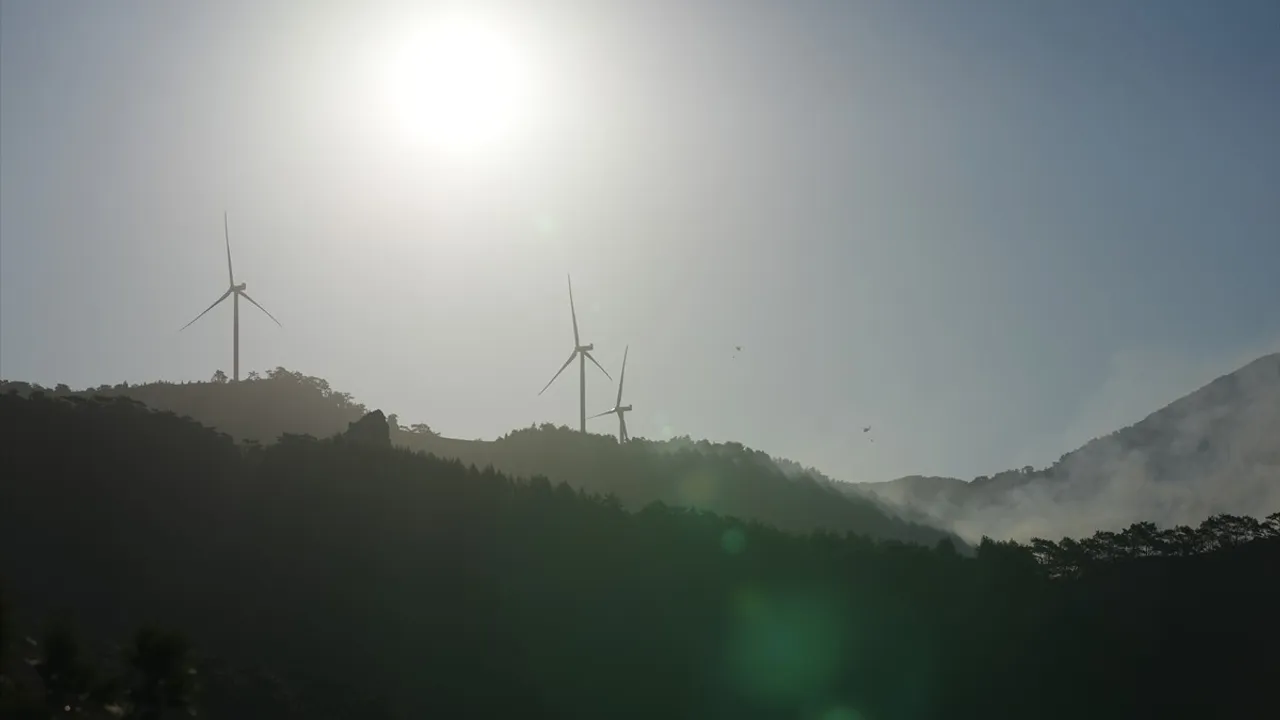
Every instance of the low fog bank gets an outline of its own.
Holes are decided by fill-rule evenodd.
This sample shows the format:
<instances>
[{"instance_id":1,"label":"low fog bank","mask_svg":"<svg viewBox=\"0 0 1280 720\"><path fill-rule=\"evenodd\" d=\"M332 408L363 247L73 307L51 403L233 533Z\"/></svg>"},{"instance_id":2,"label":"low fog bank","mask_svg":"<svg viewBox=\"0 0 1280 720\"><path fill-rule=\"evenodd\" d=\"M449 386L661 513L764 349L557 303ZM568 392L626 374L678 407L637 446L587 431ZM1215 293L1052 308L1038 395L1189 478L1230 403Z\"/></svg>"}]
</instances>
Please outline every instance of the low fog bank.
<instances>
[{"instance_id":1,"label":"low fog bank","mask_svg":"<svg viewBox=\"0 0 1280 720\"><path fill-rule=\"evenodd\" d=\"M900 508L905 516L918 519L918 512L973 543L984 535L1002 539L1082 537L1099 530L1120 530L1137 521L1151 521L1164 526L1195 525L1212 514L1227 513L1260 517L1280 510L1280 354L1272 354L1217 380L1129 427L1090 442L1043 471L1028 467L966 482L954 478L910 477L889 482L854 485L856 492L873 495Z\"/></svg>"}]
</instances>

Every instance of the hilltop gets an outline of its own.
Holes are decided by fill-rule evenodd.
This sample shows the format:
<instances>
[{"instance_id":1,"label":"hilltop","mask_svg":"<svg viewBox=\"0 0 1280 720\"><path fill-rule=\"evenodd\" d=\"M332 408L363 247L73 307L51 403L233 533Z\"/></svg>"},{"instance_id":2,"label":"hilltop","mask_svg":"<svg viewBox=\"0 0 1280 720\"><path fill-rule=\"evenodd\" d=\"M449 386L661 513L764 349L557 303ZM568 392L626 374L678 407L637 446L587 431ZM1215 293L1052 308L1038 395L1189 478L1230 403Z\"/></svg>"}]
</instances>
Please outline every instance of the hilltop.
<instances>
[{"instance_id":1,"label":"hilltop","mask_svg":"<svg viewBox=\"0 0 1280 720\"><path fill-rule=\"evenodd\" d=\"M614 497L624 508L639 509L654 501L759 521L798 533L822 529L932 546L945 537L964 550L968 545L951 533L902 519L870 499L848 495L822 474L736 443L713 443L682 437L660 442L636 437L622 445L612 435L586 434L550 424L515 430L493 441L462 440L442 437L422 423L402 428L396 415L389 414L391 444L516 477L544 476L580 490ZM56 397L127 397L151 408L191 418L240 442L268 444L287 434L327 437L343 431L368 411L349 394L335 390L324 380L281 367L238 383L223 382L155 383L101 387L76 391L64 385L49 389L15 382L0 382L0 394L41 392Z\"/></svg>"},{"instance_id":2,"label":"hilltop","mask_svg":"<svg viewBox=\"0 0 1280 720\"><path fill-rule=\"evenodd\" d=\"M1159 409L1137 423L1091 441L1043 470L1027 467L964 481L957 478L908 476L888 483L863 483L852 488L910 511L903 515L949 528L970 539L986 534L999 537L1059 537L1103 529L1116 529L1143 519L1167 525L1193 523L1215 513L1264 514L1280 510L1280 353L1264 356Z\"/></svg>"}]
</instances>

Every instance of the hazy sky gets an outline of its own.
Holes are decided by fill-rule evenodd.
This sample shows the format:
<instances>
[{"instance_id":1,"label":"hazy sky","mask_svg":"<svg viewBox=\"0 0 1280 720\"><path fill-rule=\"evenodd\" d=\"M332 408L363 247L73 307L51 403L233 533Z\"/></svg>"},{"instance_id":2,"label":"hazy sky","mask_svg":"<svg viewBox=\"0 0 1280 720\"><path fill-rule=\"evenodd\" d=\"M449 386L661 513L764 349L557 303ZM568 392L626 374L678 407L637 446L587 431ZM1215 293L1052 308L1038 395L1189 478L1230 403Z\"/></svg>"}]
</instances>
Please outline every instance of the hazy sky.
<instances>
[{"instance_id":1,"label":"hazy sky","mask_svg":"<svg viewBox=\"0 0 1280 720\"><path fill-rule=\"evenodd\" d=\"M238 278L285 326L242 306L242 372L281 365L322 377L366 403L461 438L489 437L538 421L577 425L576 376L536 395L573 347L564 274L572 271L583 335L612 372L631 343L627 387L632 435L733 439L850 480L880 480L910 473L972 475L1045 463L1280 345L1280 3L1185 0L974 1L466 2L453 10L492 30L528 71L507 132L486 145L448 146L410 106L431 104L406 78L405 50L441 16L425 3L0 0L0 375L51 385L200 379L231 368L229 302L180 334L176 331L225 290L221 217L228 210ZM608 409L616 387L596 371L588 376L589 412Z\"/></svg>"}]
</instances>

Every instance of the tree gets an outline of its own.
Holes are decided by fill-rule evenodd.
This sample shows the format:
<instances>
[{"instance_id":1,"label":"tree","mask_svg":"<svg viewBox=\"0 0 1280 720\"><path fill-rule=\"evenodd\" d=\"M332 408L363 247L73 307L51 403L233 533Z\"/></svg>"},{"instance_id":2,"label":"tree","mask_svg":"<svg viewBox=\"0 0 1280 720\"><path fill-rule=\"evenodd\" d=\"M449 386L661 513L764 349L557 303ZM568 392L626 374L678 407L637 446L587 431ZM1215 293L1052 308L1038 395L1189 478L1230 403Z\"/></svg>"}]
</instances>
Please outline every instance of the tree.
<instances>
[{"instance_id":1,"label":"tree","mask_svg":"<svg viewBox=\"0 0 1280 720\"><path fill-rule=\"evenodd\" d=\"M69 626L64 622L58 621L48 628L43 639L43 657L36 663L35 668L44 686L47 705L52 708L77 708L81 703L81 699L91 689L92 677L90 666L80 657L80 646Z\"/></svg>"},{"instance_id":2,"label":"tree","mask_svg":"<svg viewBox=\"0 0 1280 720\"><path fill-rule=\"evenodd\" d=\"M247 379L251 381L259 380L261 378L260 374L256 371L249 371L247 375Z\"/></svg>"},{"instance_id":3,"label":"tree","mask_svg":"<svg viewBox=\"0 0 1280 720\"><path fill-rule=\"evenodd\" d=\"M935 552L945 557L954 557L958 555L954 542L949 537L945 537L938 540L934 547Z\"/></svg>"},{"instance_id":4,"label":"tree","mask_svg":"<svg viewBox=\"0 0 1280 720\"><path fill-rule=\"evenodd\" d=\"M228 382L228 378L226 374L220 369L216 370L211 379L215 383L224 383Z\"/></svg>"},{"instance_id":5,"label":"tree","mask_svg":"<svg viewBox=\"0 0 1280 720\"><path fill-rule=\"evenodd\" d=\"M137 717L143 720L160 720L167 709L185 710L190 708L193 702L194 678L189 658L189 645L185 638L176 633L160 631L153 629L143 629L137 633L129 658L130 664L135 676L130 695L137 712Z\"/></svg>"},{"instance_id":6,"label":"tree","mask_svg":"<svg viewBox=\"0 0 1280 720\"><path fill-rule=\"evenodd\" d=\"M414 434L420 435L433 436L438 435L425 423L417 423L409 427L410 432Z\"/></svg>"},{"instance_id":7,"label":"tree","mask_svg":"<svg viewBox=\"0 0 1280 720\"><path fill-rule=\"evenodd\" d=\"M0 678L3 678L5 674L5 663L8 643L9 631L9 610L3 584L0 584Z\"/></svg>"}]
</instances>

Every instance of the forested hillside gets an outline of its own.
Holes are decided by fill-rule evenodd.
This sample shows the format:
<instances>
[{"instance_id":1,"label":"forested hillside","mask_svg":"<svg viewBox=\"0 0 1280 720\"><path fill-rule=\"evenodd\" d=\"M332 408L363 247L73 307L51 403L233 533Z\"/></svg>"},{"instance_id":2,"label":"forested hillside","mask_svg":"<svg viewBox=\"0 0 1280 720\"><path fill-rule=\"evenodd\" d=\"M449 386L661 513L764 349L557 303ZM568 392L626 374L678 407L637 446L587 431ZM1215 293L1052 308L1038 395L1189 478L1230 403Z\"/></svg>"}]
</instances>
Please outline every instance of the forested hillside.
<instances>
[{"instance_id":1,"label":"forested hillside","mask_svg":"<svg viewBox=\"0 0 1280 720\"><path fill-rule=\"evenodd\" d=\"M1196 529L1134 528L1074 542L1022 544L983 541L969 559L945 542L929 547L872 541L852 534L794 534L756 523L656 504L631 514L612 501L538 478L526 482L392 447L376 413L336 439L289 436L270 446L238 446L226 435L124 399L83 400L0 395L0 583L7 591L6 668L47 647L25 643L50 616L71 618L84 647L125 641L143 627L180 629L191 644L191 657L217 658L222 667L264 668L239 677L279 677L281 687L305 687L333 717L391 717L654 718L803 718L807 719L1260 717L1268 706L1280 659L1269 650L1280 638L1280 519L1213 517ZM258 691L252 703L224 671L195 690L188 704L208 708L241 691L236 717L282 717L277 691ZM42 703L42 681L3 669L4 703ZM147 689L148 673L138 670L129 687ZM185 667L175 660L146 668Z\"/></svg>"},{"instance_id":2,"label":"forested hillside","mask_svg":"<svg viewBox=\"0 0 1280 720\"><path fill-rule=\"evenodd\" d=\"M782 529L804 532L820 529L929 544L949 536L964 549L964 542L947 532L902 520L866 499L843 494L816 471L785 470L767 454L732 443L694 442L685 437L659 443L639 438L622 445L611 435L583 434L549 424L514 431L492 442L443 438L421 423L402 428L396 415L390 415L392 444L518 477L543 476L592 493L615 496L625 509L639 509L654 501L764 521ZM128 397L154 408L186 416L237 439L269 444L285 433L325 437L342 431L366 411L348 395L334 390L324 380L279 368L244 382L168 383L110 386L76 392L64 386L39 390L57 397ZM37 389L25 384L6 383L0 389L27 394Z\"/></svg>"}]
</instances>

